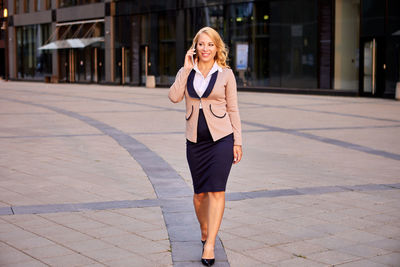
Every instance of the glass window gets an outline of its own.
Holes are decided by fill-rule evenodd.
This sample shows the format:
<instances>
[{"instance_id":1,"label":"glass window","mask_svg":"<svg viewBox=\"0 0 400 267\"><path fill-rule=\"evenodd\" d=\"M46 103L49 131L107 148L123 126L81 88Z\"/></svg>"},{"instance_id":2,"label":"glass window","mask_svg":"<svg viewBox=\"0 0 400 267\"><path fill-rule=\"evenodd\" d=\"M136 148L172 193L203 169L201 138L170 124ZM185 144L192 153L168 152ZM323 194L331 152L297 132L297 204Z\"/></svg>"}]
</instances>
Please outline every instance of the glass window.
<instances>
[{"instance_id":1,"label":"glass window","mask_svg":"<svg viewBox=\"0 0 400 267\"><path fill-rule=\"evenodd\" d=\"M281 1L275 0L273 1L261 1L224 5L217 5L200 8L185 9L185 48L189 47L196 32L205 25L215 28L221 35L229 49L229 64L236 74L238 86L265 86L311 88L317 88L317 36L318 30L316 1L310 0L301 1L289 0Z\"/></svg>"},{"instance_id":2,"label":"glass window","mask_svg":"<svg viewBox=\"0 0 400 267\"><path fill-rule=\"evenodd\" d=\"M174 82L177 67L176 64L176 23L175 12L167 12L165 13L161 13L158 17L158 26L159 30L158 39L159 39L158 46L159 56L158 58L159 62L155 61L154 62L158 67L158 71L159 77L156 77L157 84L164 85L168 85Z\"/></svg>"},{"instance_id":3,"label":"glass window","mask_svg":"<svg viewBox=\"0 0 400 267\"><path fill-rule=\"evenodd\" d=\"M270 26L271 32L269 58L269 66L271 67L270 76L271 86L305 88L317 88L317 36L318 30L316 2L311 0L300 1L288 0L286 1L271 1L270 10Z\"/></svg>"},{"instance_id":4,"label":"glass window","mask_svg":"<svg viewBox=\"0 0 400 267\"><path fill-rule=\"evenodd\" d=\"M317 34L318 30L317 15L317 9L314 0L300 1L291 0L281 1L274 1L259 1L252 3L243 3L227 6L228 10L229 36L224 37L230 48L230 55L233 59L230 64L237 76L238 86L262 86L308 88L317 88Z\"/></svg>"},{"instance_id":5,"label":"glass window","mask_svg":"<svg viewBox=\"0 0 400 267\"><path fill-rule=\"evenodd\" d=\"M116 28L115 48L120 50L120 44L124 44L125 49L129 48L131 61L133 65L140 66L140 72L142 76L147 52L148 74L156 76L157 85L172 85L177 70L182 66L185 53L190 46L194 36L199 29L205 26L211 26L219 32L229 49L229 59L228 63L235 72L239 86L266 86L308 88L316 88L318 84L318 58L318 15L317 2L313 0L298 1L294 0L271 0L234 3L227 1L222 5L215 2L193 8L189 7L177 11L155 12L138 15L137 21L140 25L140 31L135 35L140 36L140 48L135 50L130 49L135 38L126 33L126 26L133 21L125 22ZM116 51L116 58L122 58L122 51ZM118 33L121 28L123 32Z\"/></svg>"},{"instance_id":6,"label":"glass window","mask_svg":"<svg viewBox=\"0 0 400 267\"><path fill-rule=\"evenodd\" d=\"M176 15L175 11L145 14L138 16L120 16L116 18L115 25L115 82L120 83L145 83L146 61L147 63L147 74L155 76L157 85L169 86L174 81L177 69L176 56ZM131 33L141 31L133 36ZM126 25L131 25L128 31ZM139 75L142 77L132 77Z\"/></svg>"},{"instance_id":7,"label":"glass window","mask_svg":"<svg viewBox=\"0 0 400 267\"><path fill-rule=\"evenodd\" d=\"M104 2L104 0L60 0L59 3L59 7L66 7L80 5L90 4L95 3Z\"/></svg>"},{"instance_id":8,"label":"glass window","mask_svg":"<svg viewBox=\"0 0 400 267\"><path fill-rule=\"evenodd\" d=\"M229 18L229 30L230 34L229 38L225 38L225 41L230 49L230 55L232 59L230 63L232 69L236 72L238 85L243 86L254 85L254 77L251 77L252 73L254 70L254 61L252 55L254 55L254 48L255 43L253 34L254 26L253 22L254 18L254 3L245 3L228 6Z\"/></svg>"},{"instance_id":9,"label":"glass window","mask_svg":"<svg viewBox=\"0 0 400 267\"><path fill-rule=\"evenodd\" d=\"M20 0L14 0L14 14L19 14L19 12Z\"/></svg>"},{"instance_id":10,"label":"glass window","mask_svg":"<svg viewBox=\"0 0 400 267\"><path fill-rule=\"evenodd\" d=\"M359 84L359 43L360 35L359 31L360 25L360 1L337 0L335 4L335 44L334 46L335 54L334 85L334 89L358 90Z\"/></svg>"},{"instance_id":11,"label":"glass window","mask_svg":"<svg viewBox=\"0 0 400 267\"><path fill-rule=\"evenodd\" d=\"M28 13L29 11L30 4L30 0L23 0L23 7L24 13Z\"/></svg>"},{"instance_id":12,"label":"glass window","mask_svg":"<svg viewBox=\"0 0 400 267\"><path fill-rule=\"evenodd\" d=\"M262 85L268 85L269 83L268 79L270 75L269 66L269 61L267 56L270 50L270 38L269 25L270 13L269 6L267 2L256 2L255 5L255 15L252 20L252 23L254 23L255 30L254 37L254 58L253 85L257 86Z\"/></svg>"},{"instance_id":13,"label":"glass window","mask_svg":"<svg viewBox=\"0 0 400 267\"><path fill-rule=\"evenodd\" d=\"M42 79L46 75L51 75L52 71L52 63L51 52L47 50L39 50L38 48L44 44L48 39L50 35L50 24L43 24L39 25L31 25L16 28L17 36L17 60L18 78L37 79Z\"/></svg>"},{"instance_id":14,"label":"glass window","mask_svg":"<svg viewBox=\"0 0 400 267\"><path fill-rule=\"evenodd\" d=\"M51 8L51 0L34 0L34 10L36 11L40 11L47 10Z\"/></svg>"},{"instance_id":15,"label":"glass window","mask_svg":"<svg viewBox=\"0 0 400 267\"><path fill-rule=\"evenodd\" d=\"M215 29L223 36L224 34L224 9L222 5L215 5L213 6L208 6L201 8L196 8L186 9L185 14L185 49L187 49L191 46L193 38L197 32L201 28L205 26L209 26Z\"/></svg>"},{"instance_id":16,"label":"glass window","mask_svg":"<svg viewBox=\"0 0 400 267\"><path fill-rule=\"evenodd\" d=\"M115 78L115 82L122 84L127 84L131 82L130 60L131 58L131 32L127 25L131 25L130 20L132 19L128 16L118 16L115 21Z\"/></svg>"}]
</instances>

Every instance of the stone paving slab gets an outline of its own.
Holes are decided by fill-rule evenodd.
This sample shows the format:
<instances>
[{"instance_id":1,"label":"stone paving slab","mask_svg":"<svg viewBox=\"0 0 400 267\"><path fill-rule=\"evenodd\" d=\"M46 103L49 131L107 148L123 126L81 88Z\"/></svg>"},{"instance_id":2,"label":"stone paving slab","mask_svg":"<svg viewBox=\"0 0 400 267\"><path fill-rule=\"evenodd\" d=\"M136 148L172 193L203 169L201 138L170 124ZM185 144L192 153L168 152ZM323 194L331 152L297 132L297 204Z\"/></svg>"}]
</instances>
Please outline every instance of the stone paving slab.
<instances>
[{"instance_id":1,"label":"stone paving slab","mask_svg":"<svg viewBox=\"0 0 400 267\"><path fill-rule=\"evenodd\" d=\"M0 217L1 225L6 222L15 227L10 231L0 229L1 240L0 245L0 265L22 262L32 262L48 264L52 266L79 266L97 263L101 265L112 266L120 264L124 259L126 264L130 262L141 262L147 266L168 266L172 265L169 249L168 236L164 225L161 229L159 224L146 223L148 227L136 227L140 221L132 216L142 219L141 223L145 224L146 217L153 218L158 212L158 218L162 218L160 208L139 208L135 209L112 210L112 212L96 211L58 213L38 215L17 215ZM137 234L128 230L130 224ZM153 229L158 231L157 236L153 236ZM128 211L132 211L129 215L121 216ZM119 220L113 221L113 217ZM122 217L128 219L123 221ZM107 214L109 219L105 219Z\"/></svg>"},{"instance_id":2,"label":"stone paving slab","mask_svg":"<svg viewBox=\"0 0 400 267\"><path fill-rule=\"evenodd\" d=\"M167 90L130 87L6 82L0 84L0 227L0 266L133 266L200 266L199 257L201 250L200 235L191 200L191 180L186 161L184 131L184 104L172 105L167 98ZM400 249L400 164L400 144L397 140L400 127L400 105L397 101L379 99L248 93L239 92L239 103L243 124L244 160L232 169L228 185L227 203L217 251L217 266L391 266L398 266Z\"/></svg>"}]
</instances>

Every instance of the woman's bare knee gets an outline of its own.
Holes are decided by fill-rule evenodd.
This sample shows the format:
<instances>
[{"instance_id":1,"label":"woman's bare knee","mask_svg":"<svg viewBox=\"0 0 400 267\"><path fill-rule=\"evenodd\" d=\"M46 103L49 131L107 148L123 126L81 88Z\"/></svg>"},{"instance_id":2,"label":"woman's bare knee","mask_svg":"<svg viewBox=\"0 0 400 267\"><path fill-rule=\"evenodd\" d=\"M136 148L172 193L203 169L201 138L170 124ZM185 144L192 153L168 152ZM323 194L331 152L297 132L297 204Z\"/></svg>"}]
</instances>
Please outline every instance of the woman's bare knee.
<instances>
[{"instance_id":1,"label":"woman's bare knee","mask_svg":"<svg viewBox=\"0 0 400 267\"><path fill-rule=\"evenodd\" d=\"M194 199L197 201L202 201L206 199L207 199L208 195L208 194L207 192L203 192L205 193L194 194Z\"/></svg>"},{"instance_id":2,"label":"woman's bare knee","mask_svg":"<svg viewBox=\"0 0 400 267\"><path fill-rule=\"evenodd\" d=\"M223 199L225 197L225 193L224 191L221 191L217 192L209 192L208 194L210 198L218 200L219 199Z\"/></svg>"}]
</instances>

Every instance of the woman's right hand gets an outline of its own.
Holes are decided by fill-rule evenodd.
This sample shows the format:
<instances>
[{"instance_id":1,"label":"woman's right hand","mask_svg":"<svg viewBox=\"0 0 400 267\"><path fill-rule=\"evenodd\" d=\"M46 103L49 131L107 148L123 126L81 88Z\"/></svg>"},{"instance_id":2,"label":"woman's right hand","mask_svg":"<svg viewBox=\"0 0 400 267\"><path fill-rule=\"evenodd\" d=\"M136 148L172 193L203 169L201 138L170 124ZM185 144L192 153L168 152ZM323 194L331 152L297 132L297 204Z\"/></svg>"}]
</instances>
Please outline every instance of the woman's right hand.
<instances>
[{"instance_id":1,"label":"woman's right hand","mask_svg":"<svg viewBox=\"0 0 400 267\"><path fill-rule=\"evenodd\" d=\"M189 49L186 54L185 56L184 67L185 68L189 69L193 69L195 64L197 63L197 56L196 58L194 57L195 51L195 49ZM193 61L194 58L194 63Z\"/></svg>"}]
</instances>

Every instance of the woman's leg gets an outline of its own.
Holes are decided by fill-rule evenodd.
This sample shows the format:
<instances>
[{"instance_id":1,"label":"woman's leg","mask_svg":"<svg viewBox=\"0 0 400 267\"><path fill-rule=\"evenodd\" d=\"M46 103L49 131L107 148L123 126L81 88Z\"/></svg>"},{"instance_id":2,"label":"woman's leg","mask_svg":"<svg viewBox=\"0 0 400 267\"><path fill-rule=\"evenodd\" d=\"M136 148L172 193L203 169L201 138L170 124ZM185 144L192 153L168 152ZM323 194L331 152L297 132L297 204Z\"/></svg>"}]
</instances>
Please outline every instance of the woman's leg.
<instances>
[{"instance_id":1,"label":"woman's leg","mask_svg":"<svg viewBox=\"0 0 400 267\"><path fill-rule=\"evenodd\" d=\"M224 211L225 205L225 191L219 192L209 192L208 195L209 208L208 209L208 228L207 241L204 247L204 250L202 258L207 259L211 259L215 258L214 251L216 237L220 227Z\"/></svg>"},{"instance_id":2,"label":"woman's leg","mask_svg":"<svg viewBox=\"0 0 400 267\"><path fill-rule=\"evenodd\" d=\"M194 194L193 198L193 202L197 218L199 222L201 230L201 240L205 241L207 239L207 235L208 227L207 228L208 222L208 216L209 200L208 193L201 193L199 194Z\"/></svg>"}]
</instances>

